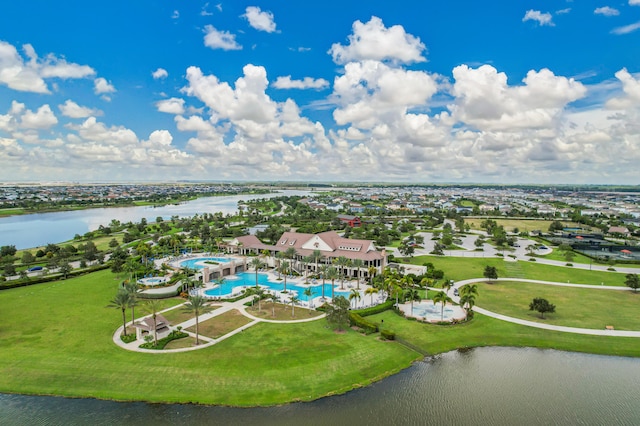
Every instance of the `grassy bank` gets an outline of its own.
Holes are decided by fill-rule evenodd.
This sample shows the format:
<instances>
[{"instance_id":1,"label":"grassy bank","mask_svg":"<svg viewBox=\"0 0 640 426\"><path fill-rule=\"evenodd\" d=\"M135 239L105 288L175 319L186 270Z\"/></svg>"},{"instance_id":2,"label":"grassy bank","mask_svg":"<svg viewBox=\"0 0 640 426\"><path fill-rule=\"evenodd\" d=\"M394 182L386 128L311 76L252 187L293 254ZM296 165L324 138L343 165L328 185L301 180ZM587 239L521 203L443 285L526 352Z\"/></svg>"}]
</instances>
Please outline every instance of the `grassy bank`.
<instances>
[{"instance_id":1,"label":"grassy bank","mask_svg":"<svg viewBox=\"0 0 640 426\"><path fill-rule=\"evenodd\" d=\"M478 283L478 290L481 295L478 299L478 306L494 312L531 321L563 326L602 329L609 324L620 330L640 330L640 318L637 314L640 306L640 294L629 291L609 291L600 289L574 288L519 282L509 282L499 281L492 284ZM534 297L541 297L546 299L556 306L556 313L545 315L545 319L539 318L539 313L529 310L529 304Z\"/></svg>"},{"instance_id":2,"label":"grassy bank","mask_svg":"<svg viewBox=\"0 0 640 426\"><path fill-rule=\"evenodd\" d=\"M483 277L485 266L495 266L500 277L522 278L570 283L613 286L624 286L625 274L621 273L602 271L592 271L568 267L548 265L528 261L506 262L500 258L464 258L429 256L418 256L411 259L411 263L421 265L427 262L433 263L434 267L444 271L447 278L456 280ZM514 268L517 269L518 276L513 276Z\"/></svg>"},{"instance_id":3,"label":"grassy bank","mask_svg":"<svg viewBox=\"0 0 640 426\"><path fill-rule=\"evenodd\" d=\"M0 322L5 325L0 328L0 391L30 394L44 394L124 400L144 400L156 402L189 402L246 406L279 404L296 400L309 400L363 386L405 368L418 357L417 353L397 344L381 342L375 336L364 336L352 331L339 335L325 327L326 321L297 324L259 324L230 339L212 347L186 353L153 355L129 352L114 345L110 337L122 321L119 310L106 307L116 290L117 282L108 270L75 279L0 292Z\"/></svg>"},{"instance_id":4,"label":"grassy bank","mask_svg":"<svg viewBox=\"0 0 640 426\"><path fill-rule=\"evenodd\" d=\"M432 354L442 353L460 348L490 346L533 347L607 355L630 356L636 357L640 356L640 345L637 338L581 335L577 334L556 332L547 330L523 326L476 314L472 321L454 326L442 326L409 321L391 311L367 317L368 320L379 322L384 319L384 327L395 331L397 336L417 346L427 353Z\"/></svg>"}]
</instances>

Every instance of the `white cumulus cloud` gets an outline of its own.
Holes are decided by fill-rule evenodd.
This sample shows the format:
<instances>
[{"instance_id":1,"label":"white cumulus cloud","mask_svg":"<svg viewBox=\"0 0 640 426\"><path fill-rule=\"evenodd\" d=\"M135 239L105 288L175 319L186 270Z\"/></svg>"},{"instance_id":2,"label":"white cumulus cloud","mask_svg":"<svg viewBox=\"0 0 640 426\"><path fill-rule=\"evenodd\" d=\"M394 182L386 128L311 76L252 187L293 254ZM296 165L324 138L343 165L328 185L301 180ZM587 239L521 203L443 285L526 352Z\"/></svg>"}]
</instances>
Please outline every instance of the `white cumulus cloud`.
<instances>
[{"instance_id":1,"label":"white cumulus cloud","mask_svg":"<svg viewBox=\"0 0 640 426\"><path fill-rule=\"evenodd\" d=\"M168 72L164 69L163 68L159 68L152 72L152 77L157 80L166 78L168 76Z\"/></svg>"},{"instance_id":2,"label":"white cumulus cloud","mask_svg":"<svg viewBox=\"0 0 640 426\"><path fill-rule=\"evenodd\" d=\"M525 22L530 20L538 22L539 25L544 26L554 26L554 23L552 21L552 15L547 12L543 13L540 11L530 9L526 12L524 17L523 17L522 21Z\"/></svg>"},{"instance_id":3,"label":"white cumulus cloud","mask_svg":"<svg viewBox=\"0 0 640 426\"><path fill-rule=\"evenodd\" d=\"M157 109L161 112L179 115L184 114L185 110L184 105L185 102L184 99L178 98L172 98L163 100L156 102Z\"/></svg>"},{"instance_id":4,"label":"white cumulus cloud","mask_svg":"<svg viewBox=\"0 0 640 426\"><path fill-rule=\"evenodd\" d=\"M27 129L48 129L59 123L55 115L48 104L40 106L36 111L26 110L21 117L20 127Z\"/></svg>"},{"instance_id":5,"label":"white cumulus cloud","mask_svg":"<svg viewBox=\"0 0 640 426\"><path fill-rule=\"evenodd\" d=\"M41 59L37 55L34 48L29 44L24 44L23 49L29 61L25 61L14 46L4 41L0 41L0 82L13 90L38 93L51 93L45 79L53 78L66 79L76 79L90 77L96 73L91 67L68 62L51 54Z\"/></svg>"},{"instance_id":6,"label":"white cumulus cloud","mask_svg":"<svg viewBox=\"0 0 640 426\"><path fill-rule=\"evenodd\" d=\"M236 42L235 38L236 36L227 31L219 31L211 25L205 25L205 33L204 42L205 46L209 47L213 49L232 50L238 50L242 49L242 46Z\"/></svg>"},{"instance_id":7,"label":"white cumulus cloud","mask_svg":"<svg viewBox=\"0 0 640 426\"><path fill-rule=\"evenodd\" d=\"M99 77L94 80L94 93L97 94L104 94L116 92L116 90L114 86L104 78L103 77Z\"/></svg>"},{"instance_id":8,"label":"white cumulus cloud","mask_svg":"<svg viewBox=\"0 0 640 426\"><path fill-rule=\"evenodd\" d=\"M426 62L423 54L425 46L418 37L406 33L402 25L396 25L386 28L380 18L374 16L366 23L355 21L352 27L352 33L348 38L350 43L345 46L338 43L333 44L329 51L335 63L342 64L354 61L368 60L389 61L400 63Z\"/></svg>"},{"instance_id":9,"label":"white cumulus cloud","mask_svg":"<svg viewBox=\"0 0 640 426\"><path fill-rule=\"evenodd\" d=\"M594 10L594 14L599 14L601 15L610 17L611 16L618 16L620 13L618 9L612 8L608 6L603 6L605 7L599 7Z\"/></svg>"},{"instance_id":10,"label":"white cumulus cloud","mask_svg":"<svg viewBox=\"0 0 640 426\"><path fill-rule=\"evenodd\" d=\"M102 115L102 111L97 109L93 109L88 107L81 106L71 100L67 100L64 104L59 105L58 107L63 115L67 117L74 118L86 118L90 116L97 116Z\"/></svg>"},{"instance_id":11,"label":"white cumulus cloud","mask_svg":"<svg viewBox=\"0 0 640 426\"><path fill-rule=\"evenodd\" d=\"M276 31L276 24L274 20L274 14L268 11L263 11L258 7L254 6L250 6L245 9L245 14L241 15L243 17L247 20L250 26L257 30L266 32L271 33Z\"/></svg>"},{"instance_id":12,"label":"white cumulus cloud","mask_svg":"<svg viewBox=\"0 0 640 426\"><path fill-rule=\"evenodd\" d=\"M329 82L323 78L316 79L309 77L305 77L301 80L296 80L292 79L290 75L286 76L279 76L276 80L272 85L274 87L280 89L323 89L329 86Z\"/></svg>"}]
</instances>

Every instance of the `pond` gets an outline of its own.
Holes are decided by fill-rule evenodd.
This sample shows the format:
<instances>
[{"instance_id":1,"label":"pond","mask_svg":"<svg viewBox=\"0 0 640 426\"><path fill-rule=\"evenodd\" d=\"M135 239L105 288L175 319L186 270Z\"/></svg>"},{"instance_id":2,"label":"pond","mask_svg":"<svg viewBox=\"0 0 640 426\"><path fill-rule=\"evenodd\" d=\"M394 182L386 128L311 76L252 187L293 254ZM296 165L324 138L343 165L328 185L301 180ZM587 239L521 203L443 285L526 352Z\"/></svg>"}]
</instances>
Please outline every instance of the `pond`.
<instances>
[{"instance_id":1,"label":"pond","mask_svg":"<svg viewBox=\"0 0 640 426\"><path fill-rule=\"evenodd\" d=\"M71 399L0 394L0 417L2 424L118 425L226 424L295 425L391 425L489 424L493 425L604 424L640 424L640 418L640 359L602 356L547 350L511 348L479 348L472 350L451 352L424 360L397 374L365 388L307 403L298 403L266 408L239 408L168 404L124 403L86 399ZM129 386L124 379L122 386Z\"/></svg>"}]
</instances>

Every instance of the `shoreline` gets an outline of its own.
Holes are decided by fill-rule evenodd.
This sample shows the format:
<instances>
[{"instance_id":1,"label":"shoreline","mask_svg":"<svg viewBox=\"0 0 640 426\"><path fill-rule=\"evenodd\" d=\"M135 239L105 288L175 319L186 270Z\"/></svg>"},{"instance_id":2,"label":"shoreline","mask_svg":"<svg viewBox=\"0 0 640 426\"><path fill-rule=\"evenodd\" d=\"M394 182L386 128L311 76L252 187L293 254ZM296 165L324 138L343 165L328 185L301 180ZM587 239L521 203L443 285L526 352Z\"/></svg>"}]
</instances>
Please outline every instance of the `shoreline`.
<instances>
[{"instance_id":1,"label":"shoreline","mask_svg":"<svg viewBox=\"0 0 640 426\"><path fill-rule=\"evenodd\" d=\"M228 404L215 404L191 400L187 401L171 400L136 399L128 398L121 399L84 395L69 395L50 393L29 393L1 390L0 394L33 397L46 397L76 400L99 401L118 403L140 403L154 405L175 405L201 407L245 409L282 407L297 403L310 403L337 396L342 396L359 389L363 389L402 372L410 368L419 362L424 362L439 357L448 353L462 351L466 352L484 348L507 348L519 350L537 349L536 350L576 353L593 356L602 356L618 358L640 358L640 356L631 356L604 354L558 349L550 347L544 348L528 346L509 346L488 345L484 346L462 347L425 356L421 355L407 365L373 378L366 383L355 384L346 389L332 391L320 396L309 399L297 397L285 402L272 404L240 405Z\"/></svg>"}]
</instances>

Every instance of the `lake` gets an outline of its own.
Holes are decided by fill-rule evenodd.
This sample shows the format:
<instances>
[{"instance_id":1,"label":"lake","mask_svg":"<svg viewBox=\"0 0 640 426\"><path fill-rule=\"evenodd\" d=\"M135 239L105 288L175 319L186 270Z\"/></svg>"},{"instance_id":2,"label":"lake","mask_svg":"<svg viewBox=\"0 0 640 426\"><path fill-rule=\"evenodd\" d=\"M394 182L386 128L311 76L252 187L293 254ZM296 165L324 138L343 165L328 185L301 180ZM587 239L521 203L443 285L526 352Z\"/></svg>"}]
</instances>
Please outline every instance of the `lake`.
<instances>
[{"instance_id":1,"label":"lake","mask_svg":"<svg viewBox=\"0 0 640 426\"><path fill-rule=\"evenodd\" d=\"M235 408L169 404L123 403L85 399L72 399L0 394L0 424L7 425L43 424L52 425L144 425L201 424L248 425L450 425L478 424L497 425L544 425L553 424L574 425L640 425L640 359L602 356L549 350L510 348L479 348L472 350L451 352L424 360L399 373L365 388L307 403L298 403L266 408Z\"/></svg>"},{"instance_id":2,"label":"lake","mask_svg":"<svg viewBox=\"0 0 640 426\"><path fill-rule=\"evenodd\" d=\"M265 194L207 197L201 198L176 205L169 205L157 207L147 206L103 208L13 216L0 218L0 246L9 245L15 245L19 249L41 246L50 243L58 243L72 239L77 234L82 235L89 231L95 230L101 225L106 226L114 219L124 222L138 222L144 218L151 222L160 216L164 219L169 219L173 216L190 217L197 214L221 212L225 214L233 214L237 212L237 201L264 198L270 198L283 195L292 196L298 195L303 196L309 195L310 191L284 190L276 193Z\"/></svg>"}]
</instances>

